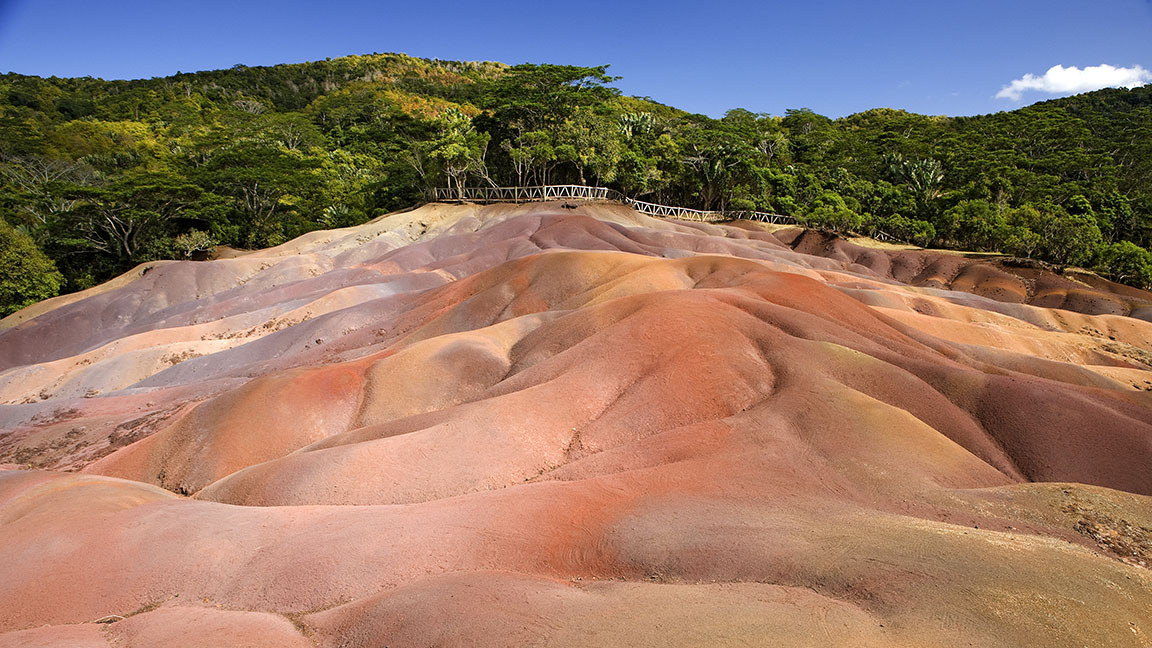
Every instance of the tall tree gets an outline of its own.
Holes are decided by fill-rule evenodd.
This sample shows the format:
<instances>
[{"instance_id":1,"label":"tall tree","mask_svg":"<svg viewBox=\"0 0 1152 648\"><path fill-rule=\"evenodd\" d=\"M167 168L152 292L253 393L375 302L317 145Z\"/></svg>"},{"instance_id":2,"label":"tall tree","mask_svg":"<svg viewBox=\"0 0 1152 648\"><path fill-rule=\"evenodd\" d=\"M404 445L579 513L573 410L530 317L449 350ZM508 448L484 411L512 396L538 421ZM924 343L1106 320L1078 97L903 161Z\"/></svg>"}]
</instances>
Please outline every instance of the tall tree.
<instances>
[{"instance_id":1,"label":"tall tree","mask_svg":"<svg viewBox=\"0 0 1152 648\"><path fill-rule=\"evenodd\" d=\"M9 208L19 215L21 224L25 224L34 230L42 229L55 217L74 208L76 200L67 195L67 189L72 186L90 184L94 179L94 171L84 164L64 159L35 156L9 155L0 154L0 177L4 182Z\"/></svg>"},{"instance_id":2,"label":"tall tree","mask_svg":"<svg viewBox=\"0 0 1152 648\"><path fill-rule=\"evenodd\" d=\"M274 146L257 144L237 146L217 152L198 174L203 184L221 195L230 196L239 215L238 242L249 248L281 243L284 238L285 228L281 218L294 211L295 206L288 198L313 192L318 180L313 171L318 165L317 160Z\"/></svg>"},{"instance_id":3,"label":"tall tree","mask_svg":"<svg viewBox=\"0 0 1152 648\"><path fill-rule=\"evenodd\" d=\"M188 210L193 209L203 193L200 188L171 173L156 172L126 174L109 185L100 187L75 186L67 195L76 202L75 206L53 223L59 241L79 249L98 252L113 258L129 261L138 260L142 248L152 239L164 233L172 221Z\"/></svg>"}]
</instances>

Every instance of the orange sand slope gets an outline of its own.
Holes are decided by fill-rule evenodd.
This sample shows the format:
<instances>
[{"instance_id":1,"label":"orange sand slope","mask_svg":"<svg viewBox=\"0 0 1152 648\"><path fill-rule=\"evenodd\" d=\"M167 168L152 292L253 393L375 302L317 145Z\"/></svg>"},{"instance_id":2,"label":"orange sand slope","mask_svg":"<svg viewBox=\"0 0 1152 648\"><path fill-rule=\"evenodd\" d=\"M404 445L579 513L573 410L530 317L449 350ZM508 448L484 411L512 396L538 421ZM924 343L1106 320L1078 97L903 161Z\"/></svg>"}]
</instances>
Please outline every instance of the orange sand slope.
<instances>
[{"instance_id":1,"label":"orange sand slope","mask_svg":"<svg viewBox=\"0 0 1152 648\"><path fill-rule=\"evenodd\" d=\"M929 252L869 249L800 232L655 220L622 207L537 205L491 207L431 205L347 230L316 232L276 248L218 261L156 264L110 286L21 315L0 333L0 488L0 646L392 646L1148 646L1152 634L1152 295L1097 280L1084 282Z\"/></svg>"}]
</instances>

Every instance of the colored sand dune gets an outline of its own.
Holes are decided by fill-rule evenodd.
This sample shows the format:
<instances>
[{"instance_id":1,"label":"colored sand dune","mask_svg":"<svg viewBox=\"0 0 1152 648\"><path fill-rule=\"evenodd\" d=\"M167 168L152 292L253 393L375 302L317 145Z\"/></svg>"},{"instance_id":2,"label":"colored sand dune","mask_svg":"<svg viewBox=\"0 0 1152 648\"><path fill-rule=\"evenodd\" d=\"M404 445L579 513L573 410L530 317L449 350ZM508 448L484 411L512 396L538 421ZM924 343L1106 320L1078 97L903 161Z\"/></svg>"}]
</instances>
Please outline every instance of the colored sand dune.
<instances>
[{"instance_id":1,"label":"colored sand dune","mask_svg":"<svg viewBox=\"0 0 1152 648\"><path fill-rule=\"evenodd\" d=\"M345 230L317 232L275 248L211 262L161 262L88 293L41 304L6 321L0 337L0 511L0 646L924 646L1147 646L1152 630L1152 294L1095 279L928 251L873 249L797 229L679 223L642 216L621 205L429 206Z\"/></svg>"}]
</instances>

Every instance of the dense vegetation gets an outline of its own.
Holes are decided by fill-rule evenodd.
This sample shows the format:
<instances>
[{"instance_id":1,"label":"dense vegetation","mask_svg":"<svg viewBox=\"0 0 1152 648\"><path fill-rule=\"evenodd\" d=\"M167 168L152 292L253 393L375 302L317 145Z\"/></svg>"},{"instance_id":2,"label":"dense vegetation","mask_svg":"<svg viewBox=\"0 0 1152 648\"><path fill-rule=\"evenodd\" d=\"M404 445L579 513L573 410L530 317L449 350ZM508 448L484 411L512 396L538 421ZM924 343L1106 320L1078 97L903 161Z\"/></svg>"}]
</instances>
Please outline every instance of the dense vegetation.
<instances>
[{"instance_id":1,"label":"dense vegetation","mask_svg":"<svg viewBox=\"0 0 1152 648\"><path fill-rule=\"evenodd\" d=\"M275 244L313 229L352 225L423 200L432 186L580 183L607 186L651 201L709 209L755 209L801 216L815 227L868 233L879 230L918 244L993 251L1094 268L1118 280L1146 287L1152 280L1152 88L1105 90L987 116L948 119L880 108L835 120L801 109L775 117L736 109L718 120L619 94L605 68L431 61L387 53L271 67L243 67L133 82L0 75L0 315L57 292L84 289L145 260L189 257L218 243L250 248Z\"/></svg>"}]
</instances>

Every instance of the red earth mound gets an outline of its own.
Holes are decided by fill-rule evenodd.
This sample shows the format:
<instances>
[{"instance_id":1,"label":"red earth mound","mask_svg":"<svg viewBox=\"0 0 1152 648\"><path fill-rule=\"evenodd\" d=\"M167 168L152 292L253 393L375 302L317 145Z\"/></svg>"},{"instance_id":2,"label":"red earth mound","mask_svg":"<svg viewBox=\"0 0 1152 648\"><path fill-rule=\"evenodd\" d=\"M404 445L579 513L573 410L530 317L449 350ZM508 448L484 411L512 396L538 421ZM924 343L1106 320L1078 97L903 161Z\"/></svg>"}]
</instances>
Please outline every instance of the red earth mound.
<instances>
[{"instance_id":1,"label":"red earth mound","mask_svg":"<svg viewBox=\"0 0 1152 648\"><path fill-rule=\"evenodd\" d=\"M939 253L869 249L811 234L662 221L607 205L491 207L433 205L347 230L316 233L274 249L216 261L167 263L78 299L43 306L0 333L0 601L0 646L322 646L859 645L1146 646L1152 627L1152 323L1141 317L1152 294Z\"/></svg>"},{"instance_id":2,"label":"red earth mound","mask_svg":"<svg viewBox=\"0 0 1152 648\"><path fill-rule=\"evenodd\" d=\"M898 281L907 285L963 291L1000 301L1063 309L1089 314L1119 314L1152 321L1152 293L1113 282L1087 272L1058 273L1051 266L1035 261L981 254L966 255L925 250L879 249L860 246L830 234L810 230L788 229L777 234L778 238L797 251L838 260L857 270Z\"/></svg>"}]
</instances>

